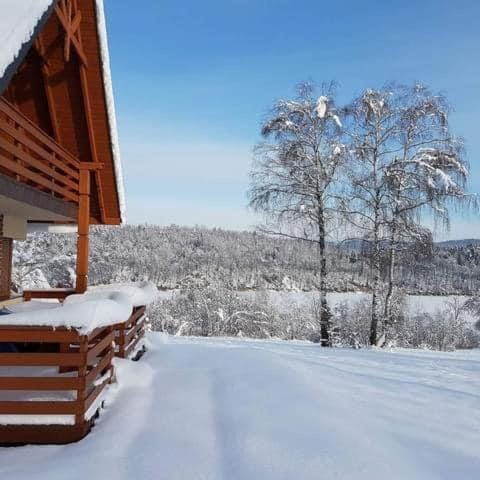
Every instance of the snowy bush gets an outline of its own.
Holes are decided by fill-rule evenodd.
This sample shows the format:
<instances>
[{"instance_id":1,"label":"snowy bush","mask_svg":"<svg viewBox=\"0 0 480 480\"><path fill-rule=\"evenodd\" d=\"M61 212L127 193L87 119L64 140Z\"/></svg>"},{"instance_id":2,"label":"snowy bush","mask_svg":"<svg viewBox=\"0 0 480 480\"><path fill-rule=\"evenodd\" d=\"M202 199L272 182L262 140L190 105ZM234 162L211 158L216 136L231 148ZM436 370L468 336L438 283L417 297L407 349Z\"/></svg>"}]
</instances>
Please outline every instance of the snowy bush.
<instances>
[{"instance_id":1,"label":"snowy bush","mask_svg":"<svg viewBox=\"0 0 480 480\"><path fill-rule=\"evenodd\" d=\"M177 335L220 336L243 336L255 338L268 338L276 335L276 314L265 301L266 297L257 295L253 301L241 297L233 291L223 288L207 288L201 289L192 287L181 291L171 299L158 302L151 308L150 315L153 320L153 328L162 331Z\"/></svg>"},{"instance_id":2,"label":"snowy bush","mask_svg":"<svg viewBox=\"0 0 480 480\"><path fill-rule=\"evenodd\" d=\"M257 293L251 298L230 289L209 287L205 288L191 287L181 291L167 300L160 300L149 309L154 329L176 335L215 336L243 336L253 338L277 338L287 340L306 340L319 343L320 337L320 326L318 312L318 301L314 300L309 304L301 305L296 303L284 304L280 307L272 303L264 292ZM471 323L467 323L465 303L454 301L447 304L445 309L432 313L410 314L406 306L405 297L397 294L393 301L393 321L391 325L381 324L381 332L386 332L386 347L420 348L445 351L466 348L476 348L480 346L480 331L476 331ZM368 297L354 302L340 302L334 307L331 328L331 335L334 346L360 348L369 346L369 322L371 305Z\"/></svg>"}]
</instances>

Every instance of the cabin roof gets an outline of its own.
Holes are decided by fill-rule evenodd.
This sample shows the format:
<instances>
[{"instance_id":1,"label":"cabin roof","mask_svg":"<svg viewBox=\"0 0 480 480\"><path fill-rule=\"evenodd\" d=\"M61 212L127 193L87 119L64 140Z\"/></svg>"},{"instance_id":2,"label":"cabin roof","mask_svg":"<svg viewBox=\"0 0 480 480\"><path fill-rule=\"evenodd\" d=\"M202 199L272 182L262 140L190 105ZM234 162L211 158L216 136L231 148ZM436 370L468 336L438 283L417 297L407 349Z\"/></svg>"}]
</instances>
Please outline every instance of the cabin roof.
<instances>
[{"instance_id":1,"label":"cabin roof","mask_svg":"<svg viewBox=\"0 0 480 480\"><path fill-rule=\"evenodd\" d=\"M4 92L13 76L28 52L36 36L51 15L57 0L0 0L0 95ZM116 119L113 90L111 76L107 36L103 0L95 0L96 9L97 27L100 42L100 52L105 96L110 134L110 141L114 166L115 181L117 189L121 221L125 222L125 213L126 207Z\"/></svg>"}]
</instances>

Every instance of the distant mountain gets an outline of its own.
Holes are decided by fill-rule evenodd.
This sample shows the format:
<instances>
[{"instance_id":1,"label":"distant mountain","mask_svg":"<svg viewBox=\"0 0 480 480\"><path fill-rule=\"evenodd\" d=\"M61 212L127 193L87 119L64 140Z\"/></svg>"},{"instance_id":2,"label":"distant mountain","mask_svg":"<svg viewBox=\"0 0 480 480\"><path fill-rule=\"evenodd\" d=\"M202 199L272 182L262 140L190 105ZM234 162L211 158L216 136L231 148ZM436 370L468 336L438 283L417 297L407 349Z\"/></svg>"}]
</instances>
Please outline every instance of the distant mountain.
<instances>
[{"instance_id":1,"label":"distant mountain","mask_svg":"<svg viewBox=\"0 0 480 480\"><path fill-rule=\"evenodd\" d=\"M459 239L457 240L451 240L439 242L435 242L435 245L442 247L465 247L470 245L475 246L480 246L480 239Z\"/></svg>"},{"instance_id":2,"label":"distant mountain","mask_svg":"<svg viewBox=\"0 0 480 480\"><path fill-rule=\"evenodd\" d=\"M480 239L458 239L456 240L451 240L436 242L434 242L434 245L441 248L452 248L459 247L463 248L471 245L476 247L480 246ZM337 245L341 248L348 250L361 250L362 246L366 244L366 240L354 239L350 239L340 242L332 242L331 245Z\"/></svg>"}]
</instances>

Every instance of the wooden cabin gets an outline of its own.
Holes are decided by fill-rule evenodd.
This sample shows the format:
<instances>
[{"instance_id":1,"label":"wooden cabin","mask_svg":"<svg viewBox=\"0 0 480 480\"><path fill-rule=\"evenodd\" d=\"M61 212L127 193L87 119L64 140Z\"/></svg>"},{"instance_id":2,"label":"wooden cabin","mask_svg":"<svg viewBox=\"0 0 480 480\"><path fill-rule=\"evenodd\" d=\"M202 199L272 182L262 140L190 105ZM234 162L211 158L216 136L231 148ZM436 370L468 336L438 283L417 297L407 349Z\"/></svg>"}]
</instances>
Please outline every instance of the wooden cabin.
<instances>
[{"instance_id":1,"label":"wooden cabin","mask_svg":"<svg viewBox=\"0 0 480 480\"><path fill-rule=\"evenodd\" d=\"M0 310L20 301L47 298L65 299L69 294L86 292L88 283L89 225L120 225L124 219L124 199L103 5L103 0L0 0ZM115 354L114 340L119 338L116 354L125 357L143 331L143 307L136 306L130 313L119 310L119 325L100 323L90 329L74 322L66 328L40 320L70 314L78 317L78 306L65 304L64 310L31 314L32 323L21 323L14 315L0 317L0 376L0 430L0 443L65 443L82 438L89 430L97 411L101 395L113 376L112 358ZM12 241L25 239L28 231L40 225L45 228L58 227L77 230L76 286L69 290L28 291L20 298L11 295ZM37 399L48 390L56 393L42 402ZM15 376L15 368L36 372ZM25 398L15 392L33 391L35 395ZM76 394L71 398L63 398L62 393ZM12 344L12 352L5 349Z\"/></svg>"},{"instance_id":2,"label":"wooden cabin","mask_svg":"<svg viewBox=\"0 0 480 480\"><path fill-rule=\"evenodd\" d=\"M124 217L124 199L110 70L102 0L39 0L34 2L22 0L16 2L0 0L0 300L10 297L12 240L24 238L30 224L56 224L78 226L77 271L76 292L85 292L88 280L88 233L90 224L119 225Z\"/></svg>"}]
</instances>

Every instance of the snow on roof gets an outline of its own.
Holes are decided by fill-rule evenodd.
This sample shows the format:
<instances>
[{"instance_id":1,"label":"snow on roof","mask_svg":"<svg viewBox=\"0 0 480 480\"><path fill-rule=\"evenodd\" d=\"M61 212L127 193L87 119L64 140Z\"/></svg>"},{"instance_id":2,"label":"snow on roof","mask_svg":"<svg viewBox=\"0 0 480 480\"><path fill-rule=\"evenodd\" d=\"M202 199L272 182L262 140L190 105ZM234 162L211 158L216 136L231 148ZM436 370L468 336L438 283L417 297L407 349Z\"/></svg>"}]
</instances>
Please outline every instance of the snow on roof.
<instances>
[{"instance_id":1,"label":"snow on roof","mask_svg":"<svg viewBox=\"0 0 480 480\"><path fill-rule=\"evenodd\" d=\"M0 320L0 325L17 326L47 326L57 328L62 327L76 329L81 335L86 335L98 328L125 322L130 316L132 312L132 304L129 298L124 294L117 292L110 292L109 294L100 299L95 297L90 298L86 297L82 303L66 303L55 308L40 308L36 310L27 310L2 316Z\"/></svg>"},{"instance_id":2,"label":"snow on roof","mask_svg":"<svg viewBox=\"0 0 480 480\"><path fill-rule=\"evenodd\" d=\"M19 60L23 49L29 46L36 29L41 24L53 3L53 0L0 0L0 43L1 47L0 52L0 80L10 75L9 68Z\"/></svg>"},{"instance_id":3,"label":"snow on roof","mask_svg":"<svg viewBox=\"0 0 480 480\"><path fill-rule=\"evenodd\" d=\"M114 167L120 211L120 218L124 224L126 220L126 206L122 166L121 162L115 108L112 80L111 75L110 60L107 35L104 5L102 0L96 0L97 18L97 27L99 32L101 61L103 69L103 77L111 140L112 153L114 161Z\"/></svg>"},{"instance_id":4,"label":"snow on roof","mask_svg":"<svg viewBox=\"0 0 480 480\"><path fill-rule=\"evenodd\" d=\"M55 0L0 0L0 94L7 85L30 45L37 29L48 19L51 9L55 4ZM111 145L119 204L121 221L125 223L126 206L123 179L114 102L105 17L103 0L95 0L98 32L100 40L100 51L104 86L109 124Z\"/></svg>"},{"instance_id":5,"label":"snow on roof","mask_svg":"<svg viewBox=\"0 0 480 480\"><path fill-rule=\"evenodd\" d=\"M150 304L154 302L158 295L158 288L151 282L145 281L143 282L105 285L90 287L85 294L77 294L68 296L65 301L66 304L80 303L86 300L97 299L101 299L107 297L113 293L119 293L128 298L132 305L136 307Z\"/></svg>"}]
</instances>

